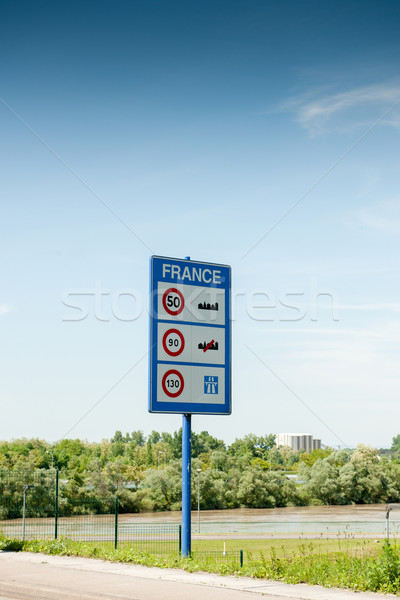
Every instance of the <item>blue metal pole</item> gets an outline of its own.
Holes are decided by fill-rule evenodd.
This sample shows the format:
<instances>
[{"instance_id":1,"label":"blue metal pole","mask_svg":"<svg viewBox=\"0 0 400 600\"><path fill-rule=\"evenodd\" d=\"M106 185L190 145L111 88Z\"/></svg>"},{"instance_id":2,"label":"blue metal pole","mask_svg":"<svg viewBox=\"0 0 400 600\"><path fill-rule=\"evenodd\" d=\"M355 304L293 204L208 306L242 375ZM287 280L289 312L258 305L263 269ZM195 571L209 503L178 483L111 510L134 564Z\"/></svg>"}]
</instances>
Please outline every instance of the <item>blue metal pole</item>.
<instances>
[{"instance_id":1,"label":"blue metal pole","mask_svg":"<svg viewBox=\"0 0 400 600\"><path fill-rule=\"evenodd\" d=\"M182 555L185 557L191 557L191 414L183 414L182 417ZM186 256L185 259L190 260L190 256Z\"/></svg>"},{"instance_id":2,"label":"blue metal pole","mask_svg":"<svg viewBox=\"0 0 400 600\"><path fill-rule=\"evenodd\" d=\"M185 557L191 557L191 414L183 414L182 417L182 555Z\"/></svg>"}]
</instances>

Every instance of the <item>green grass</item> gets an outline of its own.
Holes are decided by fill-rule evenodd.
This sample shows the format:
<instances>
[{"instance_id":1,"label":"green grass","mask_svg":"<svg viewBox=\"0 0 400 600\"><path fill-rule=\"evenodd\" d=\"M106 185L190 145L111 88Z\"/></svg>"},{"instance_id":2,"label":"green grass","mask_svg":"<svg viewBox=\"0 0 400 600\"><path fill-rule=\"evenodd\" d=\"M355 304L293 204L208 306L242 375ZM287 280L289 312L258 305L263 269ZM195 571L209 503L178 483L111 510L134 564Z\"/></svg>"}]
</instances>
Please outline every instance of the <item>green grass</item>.
<instances>
[{"instance_id":1,"label":"green grass","mask_svg":"<svg viewBox=\"0 0 400 600\"><path fill-rule=\"evenodd\" d=\"M223 546L220 541L196 541L193 546L193 558L183 558L177 555L151 555L132 548L122 547L117 550L94 543L76 542L66 539L21 541L4 538L0 539L0 549L16 551L20 550L53 554L88 557L120 562L160 567L181 568L191 572L202 571L283 581L289 583L300 583L317 584L327 587L349 588L355 590L400 594L400 549L395 545L389 545L384 542L377 544L372 540L246 540L230 540L226 545L227 556L222 555ZM242 568L238 565L239 548L244 549L244 564ZM212 553L206 556L206 552Z\"/></svg>"},{"instance_id":2,"label":"green grass","mask_svg":"<svg viewBox=\"0 0 400 600\"><path fill-rule=\"evenodd\" d=\"M254 555L261 553L269 553L273 547L278 556L287 556L292 554L293 552L298 553L300 548L311 544L315 552L324 552L345 551L358 548L375 550L377 546L382 546L385 540L376 541L372 539L355 539L349 538L343 539L315 539L311 540L299 539L247 539L226 539L225 546L226 551L239 551L241 549ZM224 541L218 540L192 540L192 551L218 551L222 552L224 549Z\"/></svg>"}]
</instances>

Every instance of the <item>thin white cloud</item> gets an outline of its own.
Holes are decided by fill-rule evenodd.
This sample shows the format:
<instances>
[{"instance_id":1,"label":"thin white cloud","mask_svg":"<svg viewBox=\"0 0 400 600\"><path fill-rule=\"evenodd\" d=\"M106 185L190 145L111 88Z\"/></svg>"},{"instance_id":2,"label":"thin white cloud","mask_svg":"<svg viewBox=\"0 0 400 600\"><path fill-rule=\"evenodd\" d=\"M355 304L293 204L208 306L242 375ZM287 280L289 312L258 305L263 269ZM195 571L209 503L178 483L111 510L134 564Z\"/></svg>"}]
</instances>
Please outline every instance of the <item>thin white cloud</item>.
<instances>
[{"instance_id":1,"label":"thin white cloud","mask_svg":"<svg viewBox=\"0 0 400 600\"><path fill-rule=\"evenodd\" d=\"M7 313L11 311L12 309L12 307L8 305L0 305L0 316L2 316Z\"/></svg>"},{"instance_id":2,"label":"thin white cloud","mask_svg":"<svg viewBox=\"0 0 400 600\"><path fill-rule=\"evenodd\" d=\"M386 233L400 233L400 203L399 199L394 201L383 201L362 210L357 213L356 217L363 227L380 231Z\"/></svg>"},{"instance_id":3,"label":"thin white cloud","mask_svg":"<svg viewBox=\"0 0 400 600\"><path fill-rule=\"evenodd\" d=\"M321 95L317 92L318 97L310 99L310 95L292 98L282 105L282 109L288 111L294 111L297 119L303 127L315 131L328 129L335 121L335 128L339 117L344 121L340 125L347 128L350 120L351 127L366 125L368 112L374 108L374 119L378 116L376 110L384 112L400 99L400 84L386 83L356 88L338 93ZM400 118L398 112L393 112L382 123L398 128L400 124Z\"/></svg>"},{"instance_id":4,"label":"thin white cloud","mask_svg":"<svg viewBox=\"0 0 400 600\"><path fill-rule=\"evenodd\" d=\"M381 302L383 303L363 304L353 304L355 305L348 304L338 305L335 307L339 310L362 311L385 311L400 312L400 303L387 303Z\"/></svg>"},{"instance_id":5,"label":"thin white cloud","mask_svg":"<svg viewBox=\"0 0 400 600\"><path fill-rule=\"evenodd\" d=\"M400 329L397 324L393 324L389 327L385 327L373 329L327 328L314 328L310 327L300 328L279 328L271 330L269 335L278 334L306 334L310 340L312 336L321 336L327 339L340 338L343 344L347 343L349 339L362 339L363 343L368 340L372 342L383 342L386 344L395 344L397 347L400 334ZM302 336L299 340L291 339L291 346L304 346L304 338Z\"/></svg>"},{"instance_id":6,"label":"thin white cloud","mask_svg":"<svg viewBox=\"0 0 400 600\"><path fill-rule=\"evenodd\" d=\"M341 337L350 336L361 336L376 339L381 339L386 336L381 332L364 329L336 328L319 328L307 327L299 328L289 327L287 328L281 328L271 329L270 334L271 335L275 333L301 333L328 336L337 336Z\"/></svg>"}]
</instances>

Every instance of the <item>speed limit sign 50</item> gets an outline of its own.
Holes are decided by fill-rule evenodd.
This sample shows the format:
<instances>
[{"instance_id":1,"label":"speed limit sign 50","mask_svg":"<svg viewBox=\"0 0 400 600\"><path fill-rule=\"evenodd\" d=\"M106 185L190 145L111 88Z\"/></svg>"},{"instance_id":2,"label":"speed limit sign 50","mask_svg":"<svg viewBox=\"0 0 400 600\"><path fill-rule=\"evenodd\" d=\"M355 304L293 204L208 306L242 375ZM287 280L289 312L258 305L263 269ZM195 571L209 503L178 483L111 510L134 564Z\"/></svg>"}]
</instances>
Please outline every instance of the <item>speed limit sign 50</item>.
<instances>
[{"instance_id":1,"label":"speed limit sign 50","mask_svg":"<svg viewBox=\"0 0 400 600\"><path fill-rule=\"evenodd\" d=\"M169 314L173 316L179 315L183 311L184 305L184 298L182 293L178 289L171 287L164 292L162 299L162 303L165 311Z\"/></svg>"}]
</instances>

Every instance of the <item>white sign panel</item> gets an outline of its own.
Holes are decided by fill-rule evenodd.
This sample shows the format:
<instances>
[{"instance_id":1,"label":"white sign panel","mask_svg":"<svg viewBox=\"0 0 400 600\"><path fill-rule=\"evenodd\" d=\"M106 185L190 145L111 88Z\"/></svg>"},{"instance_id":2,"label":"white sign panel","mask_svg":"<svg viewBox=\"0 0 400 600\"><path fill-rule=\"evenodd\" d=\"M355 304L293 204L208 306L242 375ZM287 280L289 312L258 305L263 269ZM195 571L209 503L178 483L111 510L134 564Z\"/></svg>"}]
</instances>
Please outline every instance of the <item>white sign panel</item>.
<instances>
[{"instance_id":1,"label":"white sign panel","mask_svg":"<svg viewBox=\"0 0 400 600\"><path fill-rule=\"evenodd\" d=\"M231 348L230 303L231 271L230 266L153 256L151 260L150 313L150 367L149 412L216 414L231 414Z\"/></svg>"}]
</instances>

